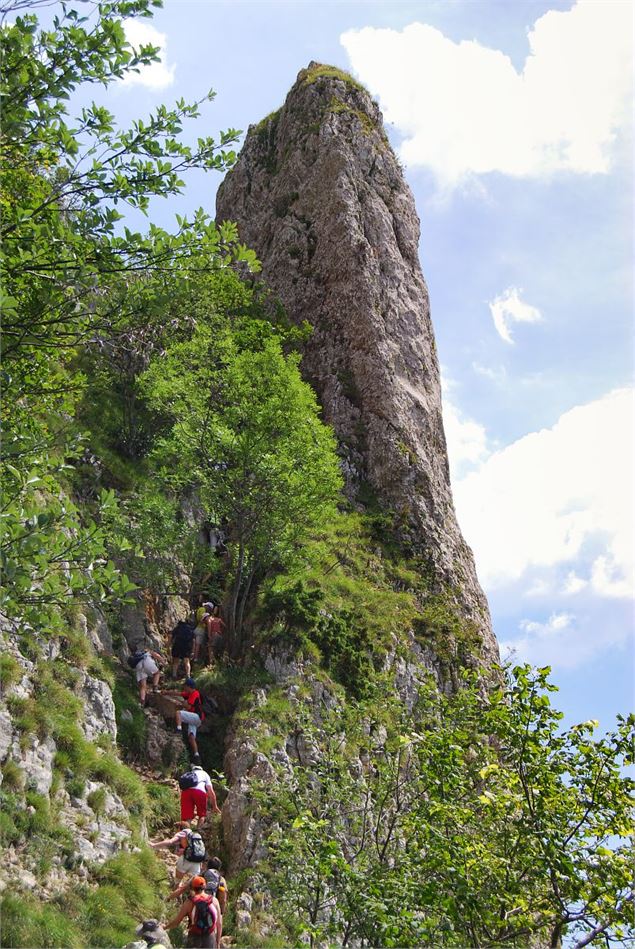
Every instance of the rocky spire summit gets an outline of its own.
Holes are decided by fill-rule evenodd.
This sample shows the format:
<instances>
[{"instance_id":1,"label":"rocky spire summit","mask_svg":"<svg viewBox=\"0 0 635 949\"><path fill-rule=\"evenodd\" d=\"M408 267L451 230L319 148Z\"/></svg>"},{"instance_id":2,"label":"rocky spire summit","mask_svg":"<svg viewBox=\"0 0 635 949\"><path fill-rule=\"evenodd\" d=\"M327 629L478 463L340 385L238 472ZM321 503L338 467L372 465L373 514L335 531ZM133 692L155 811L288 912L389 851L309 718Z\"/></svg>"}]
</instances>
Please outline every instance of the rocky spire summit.
<instances>
[{"instance_id":1,"label":"rocky spire summit","mask_svg":"<svg viewBox=\"0 0 635 949\"><path fill-rule=\"evenodd\" d=\"M266 282L279 295L292 321L308 321L315 329L303 352L303 372L318 394L326 419L337 435L349 496L362 502L371 496L392 513L404 545L424 559L435 590L448 594L480 633L486 661L498 657L486 601L477 581L472 554L460 533L453 506L442 417L440 379L427 290L418 257L419 223L413 197L386 136L380 110L364 88L349 75L333 67L311 62L298 76L282 108L250 127L239 160L218 190L217 219L237 221L242 240L258 252Z\"/></svg>"}]
</instances>

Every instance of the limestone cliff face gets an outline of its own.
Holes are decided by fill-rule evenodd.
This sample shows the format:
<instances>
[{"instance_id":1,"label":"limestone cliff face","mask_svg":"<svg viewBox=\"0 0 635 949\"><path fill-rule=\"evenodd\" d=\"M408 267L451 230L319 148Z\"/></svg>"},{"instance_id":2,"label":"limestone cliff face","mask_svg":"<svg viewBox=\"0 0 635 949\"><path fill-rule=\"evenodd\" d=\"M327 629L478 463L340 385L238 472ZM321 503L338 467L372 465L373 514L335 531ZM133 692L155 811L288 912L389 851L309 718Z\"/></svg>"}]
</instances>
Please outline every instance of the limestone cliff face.
<instances>
[{"instance_id":1,"label":"limestone cliff face","mask_svg":"<svg viewBox=\"0 0 635 949\"><path fill-rule=\"evenodd\" d=\"M442 417L439 372L427 290L418 258L419 221L409 187L383 130L381 113L366 91L344 73L312 62L298 77L282 108L249 130L240 158L221 186L217 200L217 220L237 220L242 240L255 249L262 262L264 280L280 297L294 322L309 321L315 330L304 351L303 371L319 395L326 421L335 428L350 497L363 501L372 495L393 513L404 546L423 558L436 590L449 592L461 611L479 629L486 661L498 657L487 605L476 576L472 554L460 533L453 506Z\"/></svg>"}]
</instances>

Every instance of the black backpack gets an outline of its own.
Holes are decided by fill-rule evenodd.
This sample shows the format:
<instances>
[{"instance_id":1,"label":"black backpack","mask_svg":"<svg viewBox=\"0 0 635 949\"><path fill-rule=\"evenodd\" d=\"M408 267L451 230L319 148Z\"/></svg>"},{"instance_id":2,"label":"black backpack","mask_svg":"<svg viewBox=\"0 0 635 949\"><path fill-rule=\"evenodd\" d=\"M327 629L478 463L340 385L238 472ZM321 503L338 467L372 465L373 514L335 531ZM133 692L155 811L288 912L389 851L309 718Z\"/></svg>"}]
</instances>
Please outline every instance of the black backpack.
<instances>
[{"instance_id":1,"label":"black backpack","mask_svg":"<svg viewBox=\"0 0 635 949\"><path fill-rule=\"evenodd\" d=\"M201 704L204 715L210 715L218 713L219 709L218 703L211 696L207 695L203 695Z\"/></svg>"},{"instance_id":2,"label":"black backpack","mask_svg":"<svg viewBox=\"0 0 635 949\"><path fill-rule=\"evenodd\" d=\"M204 859L206 854L205 845L201 836L199 833L191 831L187 833L187 844L183 855L185 860L195 863L199 863Z\"/></svg>"},{"instance_id":3,"label":"black backpack","mask_svg":"<svg viewBox=\"0 0 635 949\"><path fill-rule=\"evenodd\" d=\"M173 641L181 644L190 643L194 637L194 627L186 621L180 621L176 626L172 632Z\"/></svg>"},{"instance_id":4,"label":"black backpack","mask_svg":"<svg viewBox=\"0 0 635 949\"><path fill-rule=\"evenodd\" d=\"M183 773L179 779L179 786L181 790L185 790L193 788L197 786L199 782L199 777L194 770Z\"/></svg>"},{"instance_id":5,"label":"black backpack","mask_svg":"<svg viewBox=\"0 0 635 949\"><path fill-rule=\"evenodd\" d=\"M142 660L148 653L145 651L138 651L128 657L127 660L129 667L134 669Z\"/></svg>"}]
</instances>

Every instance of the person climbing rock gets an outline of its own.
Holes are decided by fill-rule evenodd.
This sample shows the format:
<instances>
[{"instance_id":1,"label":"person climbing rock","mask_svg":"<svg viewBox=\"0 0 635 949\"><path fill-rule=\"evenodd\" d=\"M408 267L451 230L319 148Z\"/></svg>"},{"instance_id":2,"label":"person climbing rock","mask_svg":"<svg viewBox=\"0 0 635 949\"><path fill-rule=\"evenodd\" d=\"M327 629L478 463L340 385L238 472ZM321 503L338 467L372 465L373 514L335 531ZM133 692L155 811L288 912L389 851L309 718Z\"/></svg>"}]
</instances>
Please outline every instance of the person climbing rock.
<instances>
[{"instance_id":1,"label":"person climbing rock","mask_svg":"<svg viewBox=\"0 0 635 949\"><path fill-rule=\"evenodd\" d=\"M220 874L221 862L218 858L212 858L202 862L200 875L205 879L205 892L214 897L214 904L219 916L219 923L217 933L217 941L219 946L222 935L223 923L223 917L227 904L227 884L225 878ZM177 899L189 889L191 880L186 880L180 884L178 888L168 895L168 899Z\"/></svg>"},{"instance_id":2,"label":"person climbing rock","mask_svg":"<svg viewBox=\"0 0 635 949\"><path fill-rule=\"evenodd\" d=\"M180 661L183 663L185 674L189 678L191 671L190 657L191 658L194 640L194 625L188 620L181 620L174 628L171 633L172 646L171 650L172 662L172 677L176 679L178 674Z\"/></svg>"},{"instance_id":3,"label":"person climbing rock","mask_svg":"<svg viewBox=\"0 0 635 949\"><path fill-rule=\"evenodd\" d=\"M189 918L188 932L186 946L195 949L216 949L220 944L219 930L220 926L220 914L214 904L216 899L210 894L205 893L205 881L203 877L196 874L190 882L190 896L182 905L176 915L165 924L165 929L170 930L176 928L184 919Z\"/></svg>"},{"instance_id":4,"label":"person climbing rock","mask_svg":"<svg viewBox=\"0 0 635 949\"><path fill-rule=\"evenodd\" d=\"M205 655L207 647L207 634L206 621L212 614L215 604L211 601L207 601L200 606L196 611L196 627L194 631L194 647L193 651L192 662L198 662L201 654Z\"/></svg>"},{"instance_id":5,"label":"person climbing rock","mask_svg":"<svg viewBox=\"0 0 635 949\"><path fill-rule=\"evenodd\" d=\"M222 915L226 912L228 897L228 888L226 879L222 874L222 863L218 857L211 857L202 863L201 872L206 881L206 891L210 892L214 892L218 900Z\"/></svg>"},{"instance_id":6,"label":"person climbing rock","mask_svg":"<svg viewBox=\"0 0 635 949\"><path fill-rule=\"evenodd\" d=\"M213 813L220 814L215 793L210 776L202 767L200 755L196 754L192 759L192 768L179 777L180 795L181 820L190 822L196 815L198 819L197 828L201 830L206 818L208 802Z\"/></svg>"},{"instance_id":7,"label":"person climbing rock","mask_svg":"<svg viewBox=\"0 0 635 949\"><path fill-rule=\"evenodd\" d=\"M220 645L225 628L225 624L220 615L219 607L215 606L210 615L207 616L204 621L206 627L207 637L207 648L208 664L211 664L213 658L220 654Z\"/></svg>"},{"instance_id":8,"label":"person climbing rock","mask_svg":"<svg viewBox=\"0 0 635 949\"><path fill-rule=\"evenodd\" d=\"M181 822L179 831L170 838L157 842L150 842L150 847L154 849L174 849L179 855L175 870L175 880L181 880L185 875L193 876L200 874L202 862L205 858L205 846L201 836L197 831L192 830L186 822Z\"/></svg>"},{"instance_id":9,"label":"person climbing rock","mask_svg":"<svg viewBox=\"0 0 635 949\"><path fill-rule=\"evenodd\" d=\"M188 677L185 681L183 690L163 690L163 694L178 696L186 701L188 709L177 709L175 713L176 727L177 732L181 733L183 724L187 726L187 734L188 742L192 755L198 755L198 748L196 740L197 731L204 719L201 696L193 679Z\"/></svg>"},{"instance_id":10,"label":"person climbing rock","mask_svg":"<svg viewBox=\"0 0 635 949\"><path fill-rule=\"evenodd\" d=\"M139 698L141 706L144 707L146 703L147 691L147 679L151 678L152 686L155 691L158 686L161 674L157 662L162 664L166 661L159 653L149 650L145 650L131 647L131 653L127 660L130 667L135 669L136 678L139 688Z\"/></svg>"}]
</instances>

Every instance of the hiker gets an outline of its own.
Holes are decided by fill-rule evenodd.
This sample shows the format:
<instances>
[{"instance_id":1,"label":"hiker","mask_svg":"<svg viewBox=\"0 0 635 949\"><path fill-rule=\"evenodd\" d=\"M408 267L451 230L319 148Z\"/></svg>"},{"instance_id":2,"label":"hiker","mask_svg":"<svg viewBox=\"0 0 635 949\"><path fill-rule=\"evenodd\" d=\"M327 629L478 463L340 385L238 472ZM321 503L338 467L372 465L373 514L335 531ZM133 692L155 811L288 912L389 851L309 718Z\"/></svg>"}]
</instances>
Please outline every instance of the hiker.
<instances>
[{"instance_id":1,"label":"hiker","mask_svg":"<svg viewBox=\"0 0 635 949\"><path fill-rule=\"evenodd\" d=\"M188 620L180 620L171 632L172 646L171 652L172 660L172 678L177 679L179 664L182 660L184 667L185 674L188 678L191 673L190 657L191 657L194 639L194 625Z\"/></svg>"},{"instance_id":2,"label":"hiker","mask_svg":"<svg viewBox=\"0 0 635 949\"><path fill-rule=\"evenodd\" d=\"M207 639L206 619L211 615L215 605L211 600L202 604L196 611L196 627L194 631L194 648L192 662L198 662L201 651L205 651Z\"/></svg>"},{"instance_id":3,"label":"hiker","mask_svg":"<svg viewBox=\"0 0 635 949\"><path fill-rule=\"evenodd\" d=\"M220 611L218 606L214 606L211 614L205 618L204 623L206 627L207 637L207 644L208 664L211 664L213 657L219 655L219 644L225 628L225 624L223 620L220 616Z\"/></svg>"},{"instance_id":4,"label":"hiker","mask_svg":"<svg viewBox=\"0 0 635 949\"><path fill-rule=\"evenodd\" d=\"M198 949L216 949L220 944L220 914L214 904L216 899L210 894L205 893L205 881L203 877L196 874L190 882L190 896L182 905L176 915L164 925L167 930L174 929L184 918L189 917L189 925L186 946Z\"/></svg>"},{"instance_id":5,"label":"hiker","mask_svg":"<svg viewBox=\"0 0 635 949\"><path fill-rule=\"evenodd\" d=\"M151 842L150 847L154 849L175 849L179 854L175 870L175 876L176 882L187 875L193 876L200 874L201 863L205 857L205 846L200 833L191 829L186 821L179 824L181 828L173 837L157 842Z\"/></svg>"},{"instance_id":6,"label":"hiker","mask_svg":"<svg viewBox=\"0 0 635 949\"><path fill-rule=\"evenodd\" d=\"M175 715L177 732L182 733L182 724L187 725L187 734L188 742L192 755L198 755L198 748L196 740L197 729L205 718L202 706L202 699L200 693L196 688L195 681L189 676L185 681L183 691L175 690L163 690L163 694L179 696L186 701L188 709L176 709Z\"/></svg>"},{"instance_id":7,"label":"hiker","mask_svg":"<svg viewBox=\"0 0 635 949\"><path fill-rule=\"evenodd\" d=\"M167 947L167 949L171 949L171 943L167 932L156 919L150 919L144 921L136 930L136 934L142 937L146 945L150 947L161 946Z\"/></svg>"},{"instance_id":8,"label":"hiker","mask_svg":"<svg viewBox=\"0 0 635 949\"><path fill-rule=\"evenodd\" d=\"M228 900L228 888L226 879L222 874L222 865L220 859L216 857L211 857L202 861L200 874L206 879L206 890L215 894L218 900L221 913L226 911ZM176 899L187 890L190 881L184 881L173 892L169 894L169 899Z\"/></svg>"},{"instance_id":9,"label":"hiker","mask_svg":"<svg viewBox=\"0 0 635 949\"><path fill-rule=\"evenodd\" d=\"M147 689L147 678L151 678L153 690L157 689L161 673L157 663L163 664L165 660L160 654L151 650L146 650L130 647L131 654L127 660L130 667L135 669L136 676L136 680L139 686L139 698L141 706L145 707L146 703Z\"/></svg>"},{"instance_id":10,"label":"hiker","mask_svg":"<svg viewBox=\"0 0 635 949\"><path fill-rule=\"evenodd\" d=\"M217 935L218 946L222 937L223 917L227 904L227 884L225 879L221 874L221 861L217 858L210 858L201 864L201 875L205 881L205 893L214 896L214 905L219 916ZM168 899L178 899L189 887L191 881L184 882L168 896Z\"/></svg>"},{"instance_id":11,"label":"hiker","mask_svg":"<svg viewBox=\"0 0 635 949\"><path fill-rule=\"evenodd\" d=\"M220 859L216 857L210 857L207 861L202 863L202 874L206 882L206 892L213 892L218 900L221 914L225 915L228 899L228 888L226 879L222 874L222 865Z\"/></svg>"},{"instance_id":12,"label":"hiker","mask_svg":"<svg viewBox=\"0 0 635 949\"><path fill-rule=\"evenodd\" d=\"M210 776L202 767L200 755L196 754L192 757L192 768L179 777L180 795L181 821L190 822L196 814L198 819L197 829L201 829L205 821L208 801L213 813L220 814L215 793Z\"/></svg>"}]
</instances>

